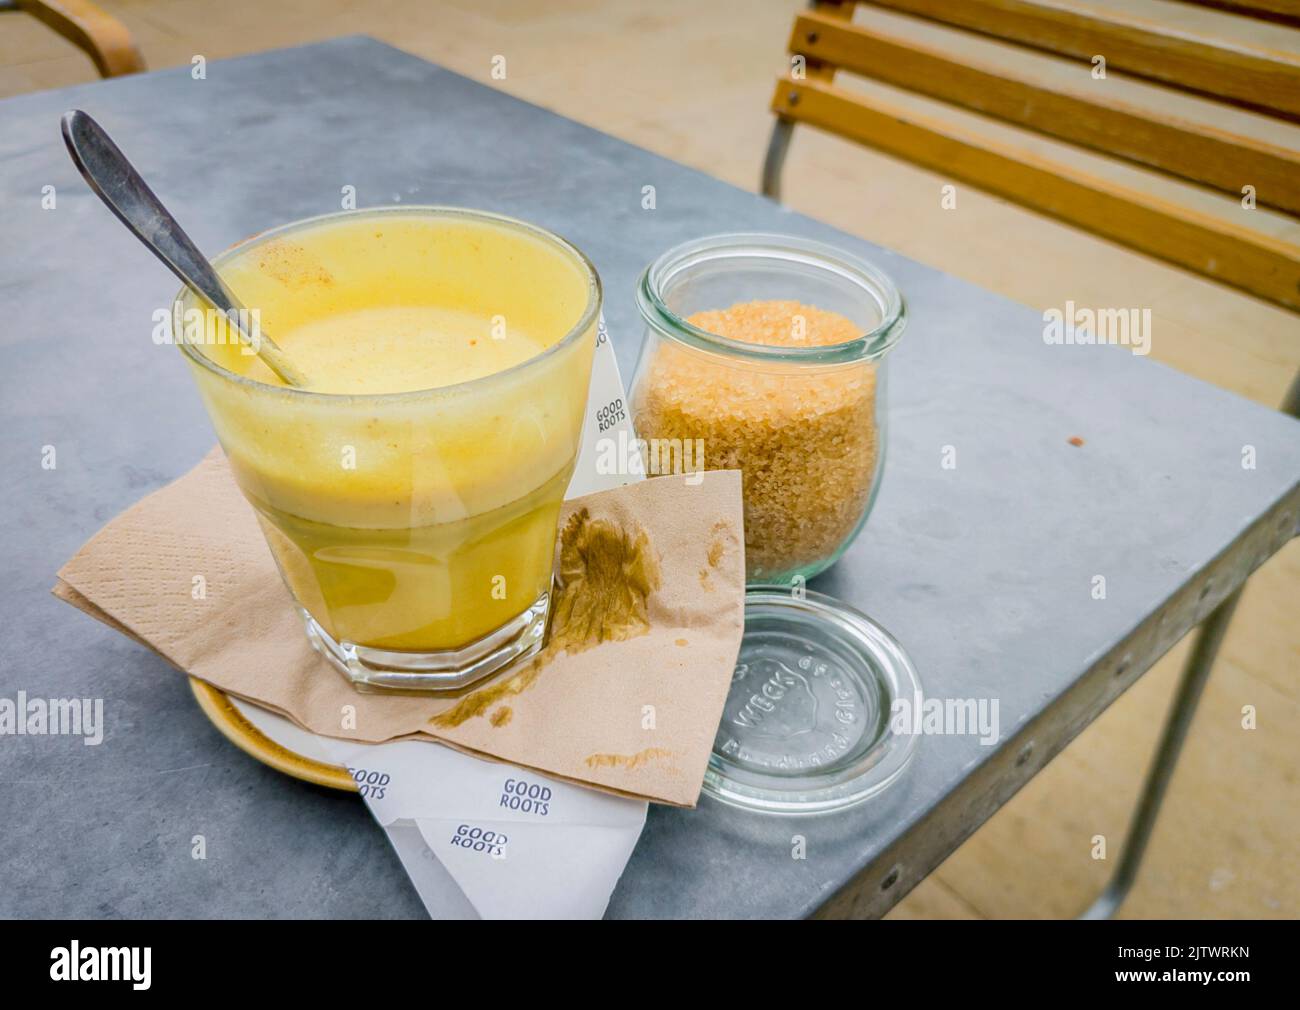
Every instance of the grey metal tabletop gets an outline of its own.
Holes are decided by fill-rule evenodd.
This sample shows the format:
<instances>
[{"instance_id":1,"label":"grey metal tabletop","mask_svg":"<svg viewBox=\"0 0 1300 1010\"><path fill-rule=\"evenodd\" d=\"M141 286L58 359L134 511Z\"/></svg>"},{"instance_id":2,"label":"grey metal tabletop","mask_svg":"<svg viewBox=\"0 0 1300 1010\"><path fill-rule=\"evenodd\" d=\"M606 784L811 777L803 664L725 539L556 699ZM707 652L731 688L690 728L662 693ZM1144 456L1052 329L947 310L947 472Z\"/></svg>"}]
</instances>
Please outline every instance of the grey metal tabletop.
<instances>
[{"instance_id":1,"label":"grey metal tabletop","mask_svg":"<svg viewBox=\"0 0 1300 1010\"><path fill-rule=\"evenodd\" d=\"M944 858L1169 647L1295 532L1300 511L1300 423L1119 348L1046 344L1042 315L733 187L363 37L208 64L206 79L195 80L187 67L0 101L0 267L3 457L10 498L0 516L5 558L0 696L104 698L105 740L95 748L74 737L0 736L0 916L421 916L424 910L382 834L356 797L306 785L267 769L228 744L196 707L184 678L155 655L49 596L55 570L110 517L193 466L215 439L182 363L150 342L151 314L178 286L85 188L62 147L58 115L81 106L104 123L204 249L217 250L270 225L338 209L342 187L355 186L358 205L446 202L521 216L566 235L591 256L605 281L607 318L626 381L642 338L632 288L646 262L674 243L714 231L790 232L844 246L893 275L908 300L911 323L892 360L888 465L873 517L845 557L813 586L870 613L904 644L931 697L998 700L1002 738L990 747L973 735L923 736L906 774L882 796L839 814L794 819L746 813L704 799L695 811L655 807L608 910L615 917L879 915ZM190 858L193 836L206 838L207 859ZM42 468L44 446L57 447L57 469ZM643 186L656 187L656 208L642 209ZM792 859L793 836L806 839L806 859ZM1094 599L1094 575L1106 577L1106 598Z\"/></svg>"}]
</instances>

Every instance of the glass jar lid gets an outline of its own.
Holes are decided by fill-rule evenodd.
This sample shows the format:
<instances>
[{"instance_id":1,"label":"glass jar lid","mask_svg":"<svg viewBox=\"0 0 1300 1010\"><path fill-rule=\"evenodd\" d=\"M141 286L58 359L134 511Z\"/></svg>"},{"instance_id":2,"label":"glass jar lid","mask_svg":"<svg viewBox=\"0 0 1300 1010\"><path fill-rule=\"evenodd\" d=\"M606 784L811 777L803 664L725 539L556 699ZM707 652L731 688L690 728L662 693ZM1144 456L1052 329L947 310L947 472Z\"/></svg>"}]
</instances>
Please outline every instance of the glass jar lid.
<instances>
[{"instance_id":1,"label":"glass jar lid","mask_svg":"<svg viewBox=\"0 0 1300 1010\"><path fill-rule=\"evenodd\" d=\"M704 792L728 804L768 813L811 814L844 808L871 798L896 780L912 756L917 735L893 731L891 713L896 698L915 702L922 692L916 670L898 642L869 617L826 595L787 587L757 586L746 590L745 630L730 689L704 780Z\"/></svg>"}]
</instances>

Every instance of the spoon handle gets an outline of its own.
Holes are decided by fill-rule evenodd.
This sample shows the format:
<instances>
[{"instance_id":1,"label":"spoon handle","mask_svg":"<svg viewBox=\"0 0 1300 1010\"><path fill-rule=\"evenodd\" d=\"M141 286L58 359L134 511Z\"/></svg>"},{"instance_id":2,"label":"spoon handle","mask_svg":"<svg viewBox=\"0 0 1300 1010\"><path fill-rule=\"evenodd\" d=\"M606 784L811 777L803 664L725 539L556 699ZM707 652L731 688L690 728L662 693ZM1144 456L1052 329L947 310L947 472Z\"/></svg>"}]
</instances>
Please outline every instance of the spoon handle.
<instances>
[{"instance_id":1,"label":"spoon handle","mask_svg":"<svg viewBox=\"0 0 1300 1010\"><path fill-rule=\"evenodd\" d=\"M243 307L209 262L100 125L89 114L75 109L62 117L62 134L73 161L89 186L129 230L133 232L183 283L232 322L240 336L281 379L293 386L305 386L305 379L269 336L260 332L255 338L246 332L237 314Z\"/></svg>"}]
</instances>

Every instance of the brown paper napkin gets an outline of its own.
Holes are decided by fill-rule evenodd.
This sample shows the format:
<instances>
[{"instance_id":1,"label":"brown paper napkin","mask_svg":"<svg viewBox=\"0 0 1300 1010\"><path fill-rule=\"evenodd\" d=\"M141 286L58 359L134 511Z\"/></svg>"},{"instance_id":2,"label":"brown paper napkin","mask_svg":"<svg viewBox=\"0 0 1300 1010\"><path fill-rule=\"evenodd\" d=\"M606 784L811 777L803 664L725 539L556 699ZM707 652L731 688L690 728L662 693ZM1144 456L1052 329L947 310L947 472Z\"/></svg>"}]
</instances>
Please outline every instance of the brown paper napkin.
<instances>
[{"instance_id":1,"label":"brown paper napkin","mask_svg":"<svg viewBox=\"0 0 1300 1010\"><path fill-rule=\"evenodd\" d=\"M652 479L565 502L560 525L570 536L570 563L580 559L583 536L618 536L639 544L654 587L644 599L644 621L606 622L605 632L629 637L590 644L593 617L578 593L558 597L550 644L540 661L527 661L452 698L359 693L311 648L250 507L240 493L219 450L214 450L193 471L137 503L94 536L60 571L56 595L159 652L176 667L230 693L279 713L316 734L372 742L408 737L429 739L622 794L688 807L696 802L743 632L744 562L740 473L727 471ZM570 564L566 582L582 579L581 564ZM556 557L566 564L563 536Z\"/></svg>"}]
</instances>

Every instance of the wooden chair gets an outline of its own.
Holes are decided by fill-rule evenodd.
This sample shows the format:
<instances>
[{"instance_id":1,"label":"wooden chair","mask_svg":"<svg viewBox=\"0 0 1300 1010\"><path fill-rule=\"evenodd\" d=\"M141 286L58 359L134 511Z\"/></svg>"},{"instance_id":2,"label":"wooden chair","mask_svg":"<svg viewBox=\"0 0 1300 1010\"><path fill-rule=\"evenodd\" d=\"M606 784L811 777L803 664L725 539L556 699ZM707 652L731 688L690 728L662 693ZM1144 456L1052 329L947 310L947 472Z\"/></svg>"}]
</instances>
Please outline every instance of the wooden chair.
<instances>
[{"instance_id":1,"label":"wooden chair","mask_svg":"<svg viewBox=\"0 0 1300 1010\"><path fill-rule=\"evenodd\" d=\"M763 173L763 192L775 197L793 125L809 124L881 150L1300 312L1300 242L1254 231L1247 216L1236 222L1145 193L1061 159L1050 158L889 101L835 86L836 71L850 72L1030 131L1208 187L1242 200L1245 186L1261 206L1300 220L1300 152L1206 122L1175 117L1107 97L1107 89L1052 86L997 63L966 60L910 38L850 23L858 0L820 0L796 18L788 47L792 57L806 60L806 73L779 79L771 106L777 118ZM1217 41L1118 13L1079 12L1056 0L865 0L868 4L1076 62L1082 81L1102 57L1104 68L1293 123L1300 122L1300 55L1256 46ZM1213 0L1207 5L1300 28L1300 0Z\"/></svg>"},{"instance_id":2,"label":"wooden chair","mask_svg":"<svg viewBox=\"0 0 1300 1010\"><path fill-rule=\"evenodd\" d=\"M780 175L795 123L812 125L909 161L1291 309L1300 311L1300 243L1253 229L1243 201L1240 220L1213 214L1123 184L1074 164L916 110L915 106L835 86L837 70L854 74L1242 199L1248 185L1260 206L1300 220L1300 153L1260 138L1190 118L1174 117L1106 96L1106 90L1051 85L997 61L964 59L908 36L851 23L858 0L815 0L795 21L789 44L793 73L778 80L771 107L777 117L763 170L762 191L778 199ZM1290 123L1300 122L1300 56L1263 47L1221 42L1117 13L1082 12L1058 0L861 0L866 4L1076 62L1080 81L1103 56L1106 68ZM1181 746L1241 591L1236 591L1202 623L1179 683L1114 876L1083 918L1107 918L1120 907L1136 876ZM1183 0L1238 16L1300 28L1300 0ZM1297 377L1282 410L1300 417L1300 382Z\"/></svg>"},{"instance_id":3,"label":"wooden chair","mask_svg":"<svg viewBox=\"0 0 1300 1010\"><path fill-rule=\"evenodd\" d=\"M8 0L0 3L0 11L20 11L30 14L87 53L93 61L101 77L107 78L144 71L145 64L127 28L118 20L88 0Z\"/></svg>"}]
</instances>

